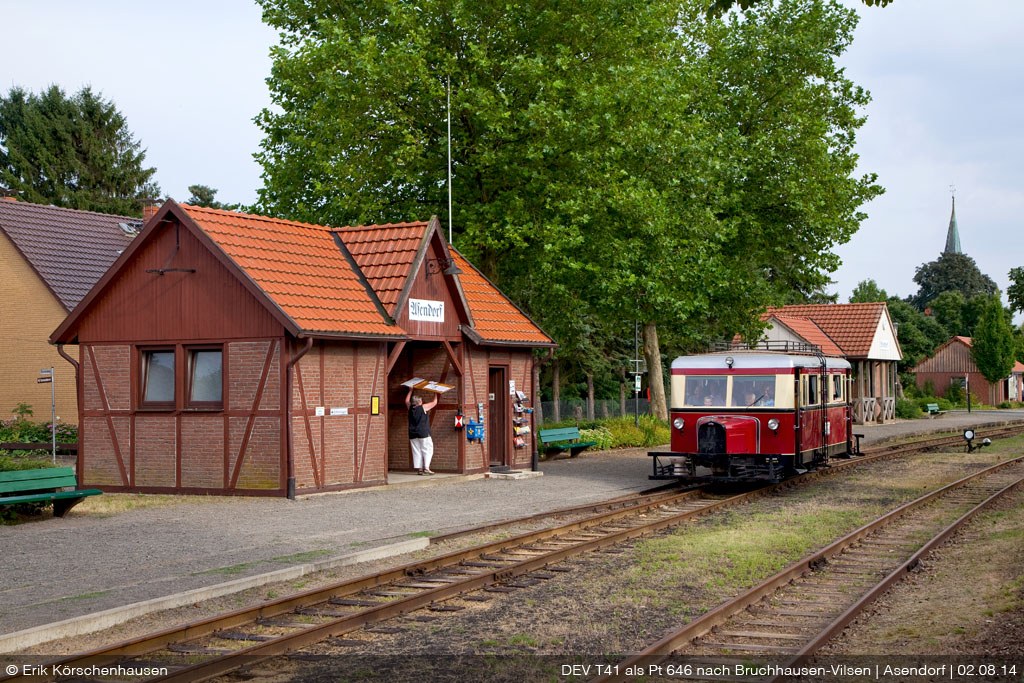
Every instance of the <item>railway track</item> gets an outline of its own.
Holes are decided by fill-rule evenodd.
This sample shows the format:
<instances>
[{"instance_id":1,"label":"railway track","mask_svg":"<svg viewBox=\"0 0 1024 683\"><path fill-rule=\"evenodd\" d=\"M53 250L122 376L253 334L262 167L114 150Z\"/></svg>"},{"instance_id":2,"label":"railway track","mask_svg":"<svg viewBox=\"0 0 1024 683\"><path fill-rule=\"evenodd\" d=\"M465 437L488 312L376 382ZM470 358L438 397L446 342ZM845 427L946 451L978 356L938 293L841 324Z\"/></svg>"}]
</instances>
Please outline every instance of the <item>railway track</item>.
<instances>
[{"instance_id":1,"label":"railway track","mask_svg":"<svg viewBox=\"0 0 1024 683\"><path fill-rule=\"evenodd\" d=\"M897 508L773 576L616 665L608 674L592 679L591 683L608 683L636 678L625 671L651 671L671 656L684 663L674 669L673 679L707 680L706 671L736 670L735 666L758 656L782 670L796 668L837 634L892 585L907 575L923 558L982 510L1024 483L1024 456L979 471ZM774 683L788 679L782 675L760 679ZM742 680L725 676L721 680Z\"/></svg>"},{"instance_id":2,"label":"railway track","mask_svg":"<svg viewBox=\"0 0 1024 683\"><path fill-rule=\"evenodd\" d=\"M534 585L566 569L557 565L570 557L589 552L623 552L614 546L683 523L709 512L869 462L962 442L958 435L875 449L858 458L835 462L833 466L781 483L729 497L717 497L702 490L666 491L624 497L598 505L613 508L580 520L457 551L423 561L187 624L51 662L44 668L122 665L126 667L168 666L170 674L148 680L189 681L206 679L329 638L339 638L354 630L420 609L455 611L462 608L441 603L456 596L472 601L487 601L488 593L507 592ZM1024 427L1018 426L977 435L992 438L1021 433ZM48 675L28 675L17 680L54 680ZM533 517L579 512L580 508L570 508ZM491 524L471 531L496 527Z\"/></svg>"}]
</instances>

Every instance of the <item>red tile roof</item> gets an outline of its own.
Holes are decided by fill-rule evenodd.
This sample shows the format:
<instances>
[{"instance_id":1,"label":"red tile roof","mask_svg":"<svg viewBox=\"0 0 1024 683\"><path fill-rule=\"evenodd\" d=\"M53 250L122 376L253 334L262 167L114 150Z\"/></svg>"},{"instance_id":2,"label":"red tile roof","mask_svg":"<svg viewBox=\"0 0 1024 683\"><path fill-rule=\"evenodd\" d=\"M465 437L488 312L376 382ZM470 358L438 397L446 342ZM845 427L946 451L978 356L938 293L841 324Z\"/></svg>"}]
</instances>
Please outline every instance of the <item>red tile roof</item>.
<instances>
[{"instance_id":1,"label":"red tile roof","mask_svg":"<svg viewBox=\"0 0 1024 683\"><path fill-rule=\"evenodd\" d=\"M0 200L0 231L8 237L58 299L59 303L68 311L73 310L132 240L141 225L141 219L10 200ZM122 224L129 226L131 233L122 228Z\"/></svg>"},{"instance_id":2,"label":"red tile roof","mask_svg":"<svg viewBox=\"0 0 1024 683\"><path fill-rule=\"evenodd\" d=\"M768 309L764 319L772 315L813 320L843 351L847 357L860 358L867 357L881 318L886 309L886 303L851 303L847 304L822 304L794 305Z\"/></svg>"},{"instance_id":3,"label":"red tile roof","mask_svg":"<svg viewBox=\"0 0 1024 683\"><path fill-rule=\"evenodd\" d=\"M816 324L811 319L774 315L775 319L806 341L819 347L825 355L834 356L844 356L843 350Z\"/></svg>"},{"instance_id":4,"label":"red tile roof","mask_svg":"<svg viewBox=\"0 0 1024 683\"><path fill-rule=\"evenodd\" d=\"M345 244L385 308L394 316L394 308L405 285L428 224L424 222L405 223L364 226L349 226L335 230Z\"/></svg>"},{"instance_id":5,"label":"red tile roof","mask_svg":"<svg viewBox=\"0 0 1024 683\"><path fill-rule=\"evenodd\" d=\"M406 335L398 325L389 324L373 297L389 312L393 311L410 273L430 223L417 222L333 228L226 211L181 205L190 218L304 331L329 334ZM453 248L452 255L463 273L456 276L462 288L474 322L473 330L484 342L553 345L553 341ZM335 241L337 235L356 264L350 263Z\"/></svg>"},{"instance_id":6,"label":"red tile roof","mask_svg":"<svg viewBox=\"0 0 1024 683\"><path fill-rule=\"evenodd\" d=\"M553 344L553 340L544 333L523 313L454 248L450 248L454 260L463 273L458 276L474 320L474 329L484 340L509 343L534 343L546 345Z\"/></svg>"},{"instance_id":7,"label":"red tile roof","mask_svg":"<svg viewBox=\"0 0 1024 683\"><path fill-rule=\"evenodd\" d=\"M322 226L181 204L185 212L224 252L246 274L267 294L270 299L304 331L323 334L405 336L401 328L388 322L356 270L335 243L331 228Z\"/></svg>"}]
</instances>

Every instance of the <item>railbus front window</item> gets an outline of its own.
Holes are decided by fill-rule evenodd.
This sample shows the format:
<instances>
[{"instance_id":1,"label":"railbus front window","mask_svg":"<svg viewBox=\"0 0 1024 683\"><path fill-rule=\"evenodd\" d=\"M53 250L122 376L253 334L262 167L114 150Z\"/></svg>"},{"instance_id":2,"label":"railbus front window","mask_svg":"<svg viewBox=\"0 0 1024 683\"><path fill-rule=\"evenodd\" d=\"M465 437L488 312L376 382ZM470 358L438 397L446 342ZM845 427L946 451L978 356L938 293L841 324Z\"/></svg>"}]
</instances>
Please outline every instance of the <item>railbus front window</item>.
<instances>
[{"instance_id":1,"label":"railbus front window","mask_svg":"<svg viewBox=\"0 0 1024 683\"><path fill-rule=\"evenodd\" d=\"M737 376L733 378L732 407L749 407L774 406L775 376Z\"/></svg>"},{"instance_id":2,"label":"railbus front window","mask_svg":"<svg viewBox=\"0 0 1024 683\"><path fill-rule=\"evenodd\" d=\"M727 393L727 377L717 376L688 376L686 380L686 387L684 405L688 407L707 406L725 406Z\"/></svg>"}]
</instances>

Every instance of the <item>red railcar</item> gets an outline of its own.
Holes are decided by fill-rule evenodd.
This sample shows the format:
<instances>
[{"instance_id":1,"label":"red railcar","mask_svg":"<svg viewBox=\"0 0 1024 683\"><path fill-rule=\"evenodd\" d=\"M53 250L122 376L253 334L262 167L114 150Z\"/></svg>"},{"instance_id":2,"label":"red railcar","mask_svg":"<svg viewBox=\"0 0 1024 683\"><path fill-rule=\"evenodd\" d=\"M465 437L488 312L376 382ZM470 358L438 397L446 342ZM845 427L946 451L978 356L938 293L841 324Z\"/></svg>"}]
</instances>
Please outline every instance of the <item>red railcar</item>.
<instances>
[{"instance_id":1,"label":"red railcar","mask_svg":"<svg viewBox=\"0 0 1024 683\"><path fill-rule=\"evenodd\" d=\"M811 351L733 350L676 358L671 367L671 451L653 452L653 479L687 479L735 481L777 481L827 463L830 457L856 455L859 450L852 433L851 386L851 366L846 360Z\"/></svg>"}]
</instances>

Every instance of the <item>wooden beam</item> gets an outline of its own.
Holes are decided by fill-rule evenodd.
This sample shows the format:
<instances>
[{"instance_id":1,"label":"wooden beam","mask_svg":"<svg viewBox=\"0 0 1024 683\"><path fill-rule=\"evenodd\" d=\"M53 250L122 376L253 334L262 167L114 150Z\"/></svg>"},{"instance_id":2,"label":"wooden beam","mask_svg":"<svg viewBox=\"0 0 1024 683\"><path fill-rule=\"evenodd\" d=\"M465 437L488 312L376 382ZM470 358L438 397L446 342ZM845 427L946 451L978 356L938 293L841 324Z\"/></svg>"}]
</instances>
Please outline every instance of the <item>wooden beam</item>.
<instances>
[{"instance_id":1,"label":"wooden beam","mask_svg":"<svg viewBox=\"0 0 1024 683\"><path fill-rule=\"evenodd\" d=\"M461 378L464 374L462 365L455 353L450 343L446 340L442 340L445 350L452 365Z\"/></svg>"},{"instance_id":2,"label":"wooden beam","mask_svg":"<svg viewBox=\"0 0 1024 683\"><path fill-rule=\"evenodd\" d=\"M398 341L392 350L388 358L386 370L385 374L389 376L397 360L407 343L406 341Z\"/></svg>"}]
</instances>

